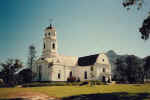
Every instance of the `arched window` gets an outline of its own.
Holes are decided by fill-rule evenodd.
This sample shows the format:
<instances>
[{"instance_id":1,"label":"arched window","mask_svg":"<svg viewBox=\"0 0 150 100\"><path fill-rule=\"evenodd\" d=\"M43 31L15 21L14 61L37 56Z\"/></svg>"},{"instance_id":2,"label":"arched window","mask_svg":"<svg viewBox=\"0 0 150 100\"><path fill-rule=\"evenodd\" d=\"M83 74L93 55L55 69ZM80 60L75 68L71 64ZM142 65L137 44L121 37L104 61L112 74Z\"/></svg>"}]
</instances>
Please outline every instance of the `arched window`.
<instances>
[{"instance_id":1,"label":"arched window","mask_svg":"<svg viewBox=\"0 0 150 100\"><path fill-rule=\"evenodd\" d=\"M104 62L104 59L101 60Z\"/></svg>"},{"instance_id":2,"label":"arched window","mask_svg":"<svg viewBox=\"0 0 150 100\"><path fill-rule=\"evenodd\" d=\"M52 47L54 50L55 48L55 44L53 42Z\"/></svg>"},{"instance_id":3,"label":"arched window","mask_svg":"<svg viewBox=\"0 0 150 100\"><path fill-rule=\"evenodd\" d=\"M94 69L92 65L91 67L91 71L95 70Z\"/></svg>"},{"instance_id":4,"label":"arched window","mask_svg":"<svg viewBox=\"0 0 150 100\"><path fill-rule=\"evenodd\" d=\"M87 79L87 72L84 72L84 79Z\"/></svg>"},{"instance_id":5,"label":"arched window","mask_svg":"<svg viewBox=\"0 0 150 100\"><path fill-rule=\"evenodd\" d=\"M58 78L59 80L61 76L59 72L58 74Z\"/></svg>"},{"instance_id":6,"label":"arched window","mask_svg":"<svg viewBox=\"0 0 150 100\"><path fill-rule=\"evenodd\" d=\"M107 69L103 68L103 72L106 72L106 70Z\"/></svg>"},{"instance_id":7,"label":"arched window","mask_svg":"<svg viewBox=\"0 0 150 100\"><path fill-rule=\"evenodd\" d=\"M53 63L52 62L48 64L48 68L51 68L49 67L53 66Z\"/></svg>"},{"instance_id":8,"label":"arched window","mask_svg":"<svg viewBox=\"0 0 150 100\"><path fill-rule=\"evenodd\" d=\"M44 44L44 50L45 48L45 42Z\"/></svg>"}]
</instances>

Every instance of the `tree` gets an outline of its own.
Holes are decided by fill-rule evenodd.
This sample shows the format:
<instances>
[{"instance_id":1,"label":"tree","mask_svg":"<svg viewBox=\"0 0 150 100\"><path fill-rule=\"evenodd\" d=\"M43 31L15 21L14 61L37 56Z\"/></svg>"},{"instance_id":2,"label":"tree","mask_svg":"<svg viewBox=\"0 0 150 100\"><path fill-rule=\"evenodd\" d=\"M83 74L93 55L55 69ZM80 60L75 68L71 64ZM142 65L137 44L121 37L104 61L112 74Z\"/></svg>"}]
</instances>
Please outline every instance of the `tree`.
<instances>
[{"instance_id":1,"label":"tree","mask_svg":"<svg viewBox=\"0 0 150 100\"><path fill-rule=\"evenodd\" d=\"M144 80L145 75L144 73L144 69L143 65L144 63L143 59L141 59L133 55L130 55L128 56L124 59L117 59L116 66L117 64L117 68L116 69L118 77L116 78L122 81L127 81L132 83L133 82L137 82L141 81L140 82Z\"/></svg>"},{"instance_id":2,"label":"tree","mask_svg":"<svg viewBox=\"0 0 150 100\"><path fill-rule=\"evenodd\" d=\"M95 85L95 82L93 80L95 80L95 73L94 66L91 66L91 70L90 68L91 72L90 75L92 80L90 81L89 85L90 83L90 87L91 86Z\"/></svg>"},{"instance_id":3,"label":"tree","mask_svg":"<svg viewBox=\"0 0 150 100\"><path fill-rule=\"evenodd\" d=\"M28 65L31 70L33 65L33 64L36 58L36 49L34 45L30 45L29 48L29 52L28 61Z\"/></svg>"},{"instance_id":4,"label":"tree","mask_svg":"<svg viewBox=\"0 0 150 100\"><path fill-rule=\"evenodd\" d=\"M148 15L146 19L144 20L142 25L140 29L139 27L139 32L141 33L141 37L144 41L145 40L149 39L150 31L150 12L148 12ZM122 5L126 8L128 9L126 10L129 10L131 6L137 6L138 11L140 8L141 10L141 8L146 0L121 0L123 1Z\"/></svg>"},{"instance_id":5,"label":"tree","mask_svg":"<svg viewBox=\"0 0 150 100\"><path fill-rule=\"evenodd\" d=\"M116 66L116 70L115 77L116 75L115 80L126 81L127 81L127 74L126 76L127 65L123 59L117 59L115 65L116 63L117 68Z\"/></svg>"},{"instance_id":6,"label":"tree","mask_svg":"<svg viewBox=\"0 0 150 100\"><path fill-rule=\"evenodd\" d=\"M145 63L144 64L144 69L145 77L146 79L150 78L150 56L146 56L148 57L144 58Z\"/></svg>"},{"instance_id":7,"label":"tree","mask_svg":"<svg viewBox=\"0 0 150 100\"><path fill-rule=\"evenodd\" d=\"M6 85L11 86L15 86L13 85L17 84L17 80L16 79L15 74L19 69L23 67L23 65L20 60L16 59L17 60L12 59L8 59L8 60L0 64L2 68L1 74L2 76L1 77Z\"/></svg>"},{"instance_id":8,"label":"tree","mask_svg":"<svg viewBox=\"0 0 150 100\"><path fill-rule=\"evenodd\" d=\"M18 73L18 79L20 84L26 83L30 83L32 80L34 76L34 75L31 69L29 68L25 68L27 69L24 69Z\"/></svg>"},{"instance_id":9,"label":"tree","mask_svg":"<svg viewBox=\"0 0 150 100\"><path fill-rule=\"evenodd\" d=\"M129 81L130 82L143 81L144 79L144 75L143 71L144 73L143 68L143 60L133 55L131 55L126 58L127 68L126 73L128 82Z\"/></svg>"}]
</instances>

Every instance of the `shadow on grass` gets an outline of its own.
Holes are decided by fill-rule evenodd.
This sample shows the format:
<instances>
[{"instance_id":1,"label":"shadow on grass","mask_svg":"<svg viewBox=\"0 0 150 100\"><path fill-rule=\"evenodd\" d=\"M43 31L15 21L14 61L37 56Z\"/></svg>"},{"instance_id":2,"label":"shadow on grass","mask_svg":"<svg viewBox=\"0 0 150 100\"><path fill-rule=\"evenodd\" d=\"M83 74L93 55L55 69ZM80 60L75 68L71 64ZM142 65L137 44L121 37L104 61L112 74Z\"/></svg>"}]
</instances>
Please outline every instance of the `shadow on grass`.
<instances>
[{"instance_id":1,"label":"shadow on grass","mask_svg":"<svg viewBox=\"0 0 150 100\"><path fill-rule=\"evenodd\" d=\"M146 93L133 94L125 93L127 92L122 92L120 93L111 93L97 94L86 94L73 96L64 98L61 100L146 100L144 99L148 100L146 99L150 100L150 94Z\"/></svg>"},{"instance_id":2,"label":"shadow on grass","mask_svg":"<svg viewBox=\"0 0 150 100\"><path fill-rule=\"evenodd\" d=\"M63 98L60 100L150 100L150 94L148 93L131 94L129 93L124 92L120 92L118 93L109 93L95 94L85 94L73 96ZM0 99L1 100L32 100L30 99L25 99L18 98L14 99ZM50 100L52 100L51 98Z\"/></svg>"},{"instance_id":3,"label":"shadow on grass","mask_svg":"<svg viewBox=\"0 0 150 100\"><path fill-rule=\"evenodd\" d=\"M0 99L1 100L31 100L29 99L23 99L19 98L15 98L13 99Z\"/></svg>"}]
</instances>

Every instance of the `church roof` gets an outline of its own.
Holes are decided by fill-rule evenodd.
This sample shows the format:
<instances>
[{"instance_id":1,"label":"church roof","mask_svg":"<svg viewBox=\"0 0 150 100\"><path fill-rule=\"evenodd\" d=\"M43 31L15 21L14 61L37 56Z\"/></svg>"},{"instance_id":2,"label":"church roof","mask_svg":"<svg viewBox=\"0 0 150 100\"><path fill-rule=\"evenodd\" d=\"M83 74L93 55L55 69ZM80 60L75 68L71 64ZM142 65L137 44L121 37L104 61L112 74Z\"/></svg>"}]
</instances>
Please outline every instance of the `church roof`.
<instances>
[{"instance_id":1,"label":"church roof","mask_svg":"<svg viewBox=\"0 0 150 100\"><path fill-rule=\"evenodd\" d=\"M85 56L83 57L79 57L78 61L78 65L81 66L85 66L94 65L96 61L98 56L99 56L99 54L95 54L96 55Z\"/></svg>"},{"instance_id":2,"label":"church roof","mask_svg":"<svg viewBox=\"0 0 150 100\"><path fill-rule=\"evenodd\" d=\"M72 56L67 56L59 55L59 60L61 64L68 66L76 66L78 59L78 57Z\"/></svg>"}]
</instances>

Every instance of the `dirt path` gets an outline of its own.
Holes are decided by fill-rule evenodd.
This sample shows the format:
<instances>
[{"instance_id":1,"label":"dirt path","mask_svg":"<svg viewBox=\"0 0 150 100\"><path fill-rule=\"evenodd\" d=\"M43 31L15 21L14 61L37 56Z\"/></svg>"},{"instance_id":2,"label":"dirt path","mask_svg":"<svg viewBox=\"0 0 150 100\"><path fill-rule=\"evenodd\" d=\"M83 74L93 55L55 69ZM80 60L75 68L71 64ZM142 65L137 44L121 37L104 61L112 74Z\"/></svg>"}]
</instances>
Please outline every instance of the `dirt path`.
<instances>
[{"instance_id":1,"label":"dirt path","mask_svg":"<svg viewBox=\"0 0 150 100\"><path fill-rule=\"evenodd\" d=\"M19 99L21 100L62 100L60 99L55 97L51 97L45 94L34 92L26 92L24 93L14 94L13 93L12 98L16 97L14 98L21 98ZM18 99L16 99L16 100L20 100ZM9 99L12 100L13 100L13 99ZM15 100L15 99L14 99L14 100Z\"/></svg>"}]
</instances>

